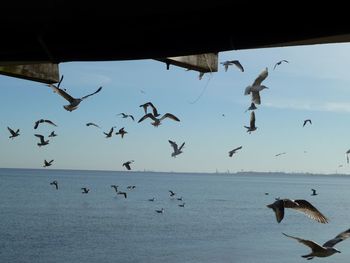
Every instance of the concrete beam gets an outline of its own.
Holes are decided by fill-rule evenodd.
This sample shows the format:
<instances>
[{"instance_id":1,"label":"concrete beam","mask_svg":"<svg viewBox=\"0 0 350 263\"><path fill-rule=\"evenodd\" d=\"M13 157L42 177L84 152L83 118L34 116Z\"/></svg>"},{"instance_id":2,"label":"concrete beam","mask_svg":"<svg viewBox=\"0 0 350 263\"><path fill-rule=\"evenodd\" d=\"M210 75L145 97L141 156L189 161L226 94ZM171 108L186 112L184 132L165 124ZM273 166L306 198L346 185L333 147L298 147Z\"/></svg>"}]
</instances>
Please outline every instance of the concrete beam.
<instances>
[{"instance_id":1,"label":"concrete beam","mask_svg":"<svg viewBox=\"0 0 350 263\"><path fill-rule=\"evenodd\" d=\"M59 69L58 64L46 63L42 63L38 64L34 64L16 65L8 65L0 64L0 74L18 78L21 78L30 80L50 84L59 82Z\"/></svg>"},{"instance_id":2,"label":"concrete beam","mask_svg":"<svg viewBox=\"0 0 350 263\"><path fill-rule=\"evenodd\" d=\"M217 72L218 70L218 53L208 53L204 54L201 54L185 56L173 57L161 58L163 59L156 59L159 61L166 63L167 67L168 70L171 64L172 65L173 65L196 71L205 73L208 72Z\"/></svg>"}]
</instances>

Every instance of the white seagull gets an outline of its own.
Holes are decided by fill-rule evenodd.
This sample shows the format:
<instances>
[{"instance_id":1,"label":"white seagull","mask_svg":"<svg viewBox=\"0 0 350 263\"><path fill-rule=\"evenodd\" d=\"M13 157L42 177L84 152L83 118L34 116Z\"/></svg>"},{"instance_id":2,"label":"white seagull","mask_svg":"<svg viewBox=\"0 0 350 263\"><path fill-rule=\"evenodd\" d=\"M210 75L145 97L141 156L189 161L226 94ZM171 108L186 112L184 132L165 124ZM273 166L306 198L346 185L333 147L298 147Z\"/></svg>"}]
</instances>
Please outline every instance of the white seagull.
<instances>
[{"instance_id":1,"label":"white seagull","mask_svg":"<svg viewBox=\"0 0 350 263\"><path fill-rule=\"evenodd\" d=\"M328 223L328 219L318 210L310 203L308 201L304 200L279 199L277 199L274 203L267 205L267 207L272 209L275 213L276 219L278 223L280 223L284 217L284 209L286 208L290 208L303 213L310 218L320 223Z\"/></svg>"},{"instance_id":2,"label":"white seagull","mask_svg":"<svg viewBox=\"0 0 350 263\"><path fill-rule=\"evenodd\" d=\"M68 101L69 103L68 105L64 105L63 108L70 112L78 108L78 105L85 99L101 91L102 87L100 87L94 92L88 95L84 96L80 98L74 98L70 95L64 90L59 88L59 87L52 84L48 84L48 86L52 88L54 92L58 94Z\"/></svg>"},{"instance_id":3,"label":"white seagull","mask_svg":"<svg viewBox=\"0 0 350 263\"><path fill-rule=\"evenodd\" d=\"M232 61L227 61L219 63L222 64L225 68L225 72L227 71L229 66L232 65L236 65L238 69L242 72L244 72L244 69L240 62L237 60L230 60Z\"/></svg>"},{"instance_id":4,"label":"white seagull","mask_svg":"<svg viewBox=\"0 0 350 263\"><path fill-rule=\"evenodd\" d=\"M260 103L261 105L261 100L259 92L264 89L268 89L268 87L260 84L267 78L268 74L268 68L266 67L255 80L252 85L248 86L245 90L244 95L249 95L251 92L252 96L252 102L259 105Z\"/></svg>"},{"instance_id":5,"label":"white seagull","mask_svg":"<svg viewBox=\"0 0 350 263\"><path fill-rule=\"evenodd\" d=\"M335 245L340 242L350 237L350 229L348 229L343 232L339 234L334 238L325 242L322 246L313 241L309 240L307 240L292 236L282 233L284 235L290 238L294 239L303 244L311 248L311 253L301 256L306 259L309 260L313 259L313 257L327 257L332 255L336 253L340 253L342 252L334 248Z\"/></svg>"},{"instance_id":6,"label":"white seagull","mask_svg":"<svg viewBox=\"0 0 350 263\"><path fill-rule=\"evenodd\" d=\"M174 150L173 154L172 152L171 155L172 157L176 157L176 155L178 155L182 153L182 148L184 147L185 143L184 141L180 147L177 146L179 145L175 144L177 143L170 140L167 141L170 143Z\"/></svg>"},{"instance_id":7,"label":"white seagull","mask_svg":"<svg viewBox=\"0 0 350 263\"><path fill-rule=\"evenodd\" d=\"M178 121L180 121L177 117L170 113L167 113L165 114L160 118L159 119L155 117L152 113L149 113L145 115L137 122L139 123L146 119L146 118L150 118L155 122L151 123L151 124L156 127L157 127L162 123L160 122L166 118L172 119L172 120L180 122Z\"/></svg>"},{"instance_id":8,"label":"white seagull","mask_svg":"<svg viewBox=\"0 0 350 263\"><path fill-rule=\"evenodd\" d=\"M229 157L232 157L234 153L235 155L236 151L242 149L242 146L241 146L239 147L238 147L230 151L229 152Z\"/></svg>"}]
</instances>

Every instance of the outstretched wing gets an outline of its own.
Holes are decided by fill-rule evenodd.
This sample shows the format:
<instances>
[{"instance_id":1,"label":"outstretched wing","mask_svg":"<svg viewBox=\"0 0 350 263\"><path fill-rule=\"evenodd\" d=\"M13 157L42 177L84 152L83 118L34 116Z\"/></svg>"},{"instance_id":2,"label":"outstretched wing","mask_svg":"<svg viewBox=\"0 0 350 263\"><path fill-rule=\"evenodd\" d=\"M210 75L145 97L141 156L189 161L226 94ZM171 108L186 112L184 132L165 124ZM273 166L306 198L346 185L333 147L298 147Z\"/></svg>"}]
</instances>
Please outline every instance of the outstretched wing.
<instances>
[{"instance_id":1,"label":"outstretched wing","mask_svg":"<svg viewBox=\"0 0 350 263\"><path fill-rule=\"evenodd\" d=\"M347 230L339 234L334 238L328 241L323 244L323 247L332 247L336 244L350 237L350 229L347 229Z\"/></svg>"},{"instance_id":2,"label":"outstretched wing","mask_svg":"<svg viewBox=\"0 0 350 263\"><path fill-rule=\"evenodd\" d=\"M328 219L316 208L310 203L308 201L304 200L294 200L294 202L285 202L284 204L285 208L291 208L303 213L309 217L310 218L320 223L328 223Z\"/></svg>"},{"instance_id":3,"label":"outstretched wing","mask_svg":"<svg viewBox=\"0 0 350 263\"><path fill-rule=\"evenodd\" d=\"M74 98L63 90L59 88L52 84L50 84L46 85L52 88L54 92L58 94L71 103L74 101Z\"/></svg>"},{"instance_id":4,"label":"outstretched wing","mask_svg":"<svg viewBox=\"0 0 350 263\"><path fill-rule=\"evenodd\" d=\"M244 72L244 69L240 62L238 60L229 61L232 63L237 67L238 67L238 69L242 72Z\"/></svg>"},{"instance_id":5,"label":"outstretched wing","mask_svg":"<svg viewBox=\"0 0 350 263\"><path fill-rule=\"evenodd\" d=\"M324 248L318 244L313 241L309 240L307 240L296 237L291 236L284 233L281 233L284 235L290 238L294 239L303 244L309 247L315 252L319 251L321 251L319 252L324 251Z\"/></svg>"},{"instance_id":6,"label":"outstretched wing","mask_svg":"<svg viewBox=\"0 0 350 263\"><path fill-rule=\"evenodd\" d=\"M250 128L251 128L255 127L255 112L253 111L251 112L250 121Z\"/></svg>"},{"instance_id":7,"label":"outstretched wing","mask_svg":"<svg viewBox=\"0 0 350 263\"><path fill-rule=\"evenodd\" d=\"M174 150L174 152L177 152L178 150L178 145L174 142L170 140L167 141L170 143Z\"/></svg>"},{"instance_id":8,"label":"outstretched wing","mask_svg":"<svg viewBox=\"0 0 350 263\"><path fill-rule=\"evenodd\" d=\"M152 113L147 113L149 114L145 114L138 122L139 123L146 119L146 118L150 118L154 121L158 121L157 120L153 115Z\"/></svg>"},{"instance_id":9,"label":"outstretched wing","mask_svg":"<svg viewBox=\"0 0 350 263\"><path fill-rule=\"evenodd\" d=\"M49 120L44 120L44 122L46 122L54 126L58 126L56 124Z\"/></svg>"},{"instance_id":10,"label":"outstretched wing","mask_svg":"<svg viewBox=\"0 0 350 263\"><path fill-rule=\"evenodd\" d=\"M44 136L39 134L33 134L40 139L41 143L42 143L46 142L44 140Z\"/></svg>"},{"instance_id":11,"label":"outstretched wing","mask_svg":"<svg viewBox=\"0 0 350 263\"><path fill-rule=\"evenodd\" d=\"M170 113L167 113L163 115L160 119L160 121L166 118L169 118L175 121L179 121L177 122L181 121L174 115Z\"/></svg>"},{"instance_id":12,"label":"outstretched wing","mask_svg":"<svg viewBox=\"0 0 350 263\"><path fill-rule=\"evenodd\" d=\"M268 68L265 68L265 70L263 70L255 80L252 86L260 86L262 82L262 81L266 79L268 75Z\"/></svg>"},{"instance_id":13,"label":"outstretched wing","mask_svg":"<svg viewBox=\"0 0 350 263\"><path fill-rule=\"evenodd\" d=\"M185 144L185 142L182 142L184 143L180 146L179 151L181 151Z\"/></svg>"},{"instance_id":14,"label":"outstretched wing","mask_svg":"<svg viewBox=\"0 0 350 263\"><path fill-rule=\"evenodd\" d=\"M88 97L93 95L101 91L102 89L102 87L99 87L96 91L92 93L81 98L82 100L87 98Z\"/></svg>"},{"instance_id":15,"label":"outstretched wing","mask_svg":"<svg viewBox=\"0 0 350 263\"><path fill-rule=\"evenodd\" d=\"M11 129L12 128L7 127L7 128L13 137L16 133Z\"/></svg>"}]
</instances>

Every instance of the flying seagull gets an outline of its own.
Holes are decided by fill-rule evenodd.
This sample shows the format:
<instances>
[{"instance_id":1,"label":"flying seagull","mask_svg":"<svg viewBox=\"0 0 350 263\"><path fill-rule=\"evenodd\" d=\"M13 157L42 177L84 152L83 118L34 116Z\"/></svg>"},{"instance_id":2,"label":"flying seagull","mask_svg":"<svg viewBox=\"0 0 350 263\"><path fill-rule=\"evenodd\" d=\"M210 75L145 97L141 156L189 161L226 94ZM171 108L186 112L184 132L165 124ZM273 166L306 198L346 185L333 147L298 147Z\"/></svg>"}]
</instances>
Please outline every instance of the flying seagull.
<instances>
[{"instance_id":1,"label":"flying seagull","mask_svg":"<svg viewBox=\"0 0 350 263\"><path fill-rule=\"evenodd\" d=\"M313 196L317 195L317 194L315 189L311 189L312 193L311 195Z\"/></svg>"},{"instance_id":2,"label":"flying seagull","mask_svg":"<svg viewBox=\"0 0 350 263\"><path fill-rule=\"evenodd\" d=\"M85 187L81 188L82 192L83 190L82 194L86 194L91 190Z\"/></svg>"},{"instance_id":3,"label":"flying seagull","mask_svg":"<svg viewBox=\"0 0 350 263\"><path fill-rule=\"evenodd\" d=\"M37 121L36 121L34 125L34 129L37 129L40 123L44 123L45 122L54 126L58 126L56 124L49 120L41 119Z\"/></svg>"},{"instance_id":4,"label":"flying seagull","mask_svg":"<svg viewBox=\"0 0 350 263\"><path fill-rule=\"evenodd\" d=\"M304 120L303 127L309 122L311 125L312 123L313 122L309 119L305 119L307 120Z\"/></svg>"},{"instance_id":5,"label":"flying seagull","mask_svg":"<svg viewBox=\"0 0 350 263\"><path fill-rule=\"evenodd\" d=\"M179 145L175 144L177 143L170 140L167 141L171 144L171 147L172 145L174 151L171 154L172 157L176 157L178 155L182 153L182 150L185 144L185 143L184 141L180 147L177 146Z\"/></svg>"},{"instance_id":6,"label":"flying seagull","mask_svg":"<svg viewBox=\"0 0 350 263\"><path fill-rule=\"evenodd\" d=\"M350 148L346 153L347 163L349 163L349 158Z\"/></svg>"},{"instance_id":7,"label":"flying seagull","mask_svg":"<svg viewBox=\"0 0 350 263\"><path fill-rule=\"evenodd\" d=\"M46 140L45 142L44 136L39 134L33 134L40 139L40 142L36 144L40 147L48 144L49 144L49 140Z\"/></svg>"},{"instance_id":8,"label":"flying seagull","mask_svg":"<svg viewBox=\"0 0 350 263\"><path fill-rule=\"evenodd\" d=\"M118 192L118 186L116 185L111 185L111 187L115 189L116 192Z\"/></svg>"},{"instance_id":9,"label":"flying seagull","mask_svg":"<svg viewBox=\"0 0 350 263\"><path fill-rule=\"evenodd\" d=\"M156 127L159 127L157 126L161 125L161 121L165 119L166 118L172 119L172 120L180 122L178 121L180 121L177 117L170 113L167 113L165 114L160 118L159 119L155 117L152 113L149 113L145 115L137 122L139 123L146 119L146 118L150 118L155 122L151 123L151 124Z\"/></svg>"},{"instance_id":10,"label":"flying seagull","mask_svg":"<svg viewBox=\"0 0 350 263\"><path fill-rule=\"evenodd\" d=\"M126 192L122 192L120 191L116 193L119 195L124 195L125 200L127 197L127 193Z\"/></svg>"},{"instance_id":11,"label":"flying seagull","mask_svg":"<svg viewBox=\"0 0 350 263\"><path fill-rule=\"evenodd\" d=\"M164 208L161 208L161 210L154 210L158 213L164 213Z\"/></svg>"},{"instance_id":12,"label":"flying seagull","mask_svg":"<svg viewBox=\"0 0 350 263\"><path fill-rule=\"evenodd\" d=\"M279 153L275 155L275 157L280 156L286 154L286 152L281 152L283 153Z\"/></svg>"},{"instance_id":13,"label":"flying seagull","mask_svg":"<svg viewBox=\"0 0 350 263\"><path fill-rule=\"evenodd\" d=\"M122 118L127 118L130 117L134 122L134 117L131 115L129 115L124 113L120 113L116 115L122 115Z\"/></svg>"},{"instance_id":14,"label":"flying seagull","mask_svg":"<svg viewBox=\"0 0 350 263\"><path fill-rule=\"evenodd\" d=\"M252 85L247 86L245 90L244 95L247 95L252 94L252 102L259 105L260 103L261 105L261 100L259 92L264 89L265 89L269 88L260 84L267 78L268 74L268 68L265 68L255 80Z\"/></svg>"},{"instance_id":15,"label":"flying seagull","mask_svg":"<svg viewBox=\"0 0 350 263\"><path fill-rule=\"evenodd\" d=\"M12 138L12 139L20 135L19 132L21 130L18 129L15 131L8 127L7 128L11 134L12 135L8 137L11 138Z\"/></svg>"},{"instance_id":16,"label":"flying seagull","mask_svg":"<svg viewBox=\"0 0 350 263\"><path fill-rule=\"evenodd\" d=\"M49 162L45 160L44 159L44 163L43 167L46 167L51 166L54 160L50 160Z\"/></svg>"},{"instance_id":17,"label":"flying seagull","mask_svg":"<svg viewBox=\"0 0 350 263\"><path fill-rule=\"evenodd\" d=\"M94 92L88 95L84 96L80 98L74 98L65 91L57 86L56 88L56 86L52 84L48 84L48 86L52 88L54 92L58 94L68 101L69 103L68 105L64 105L63 108L70 112L78 108L78 105L85 99L101 91L102 87L100 87Z\"/></svg>"},{"instance_id":18,"label":"flying seagull","mask_svg":"<svg viewBox=\"0 0 350 263\"><path fill-rule=\"evenodd\" d=\"M325 242L322 246L313 241L291 236L284 233L281 233L284 235L290 238L294 239L303 244L311 248L312 252L309 254L301 256L306 259L309 260L313 259L313 257L327 257L332 255L336 253L341 253L340 251L334 248L333 247L338 243L350 237L350 229L348 229L343 232L339 234L334 238Z\"/></svg>"},{"instance_id":19,"label":"flying seagull","mask_svg":"<svg viewBox=\"0 0 350 263\"><path fill-rule=\"evenodd\" d=\"M55 179L54 181L49 184L51 185L55 185L56 190L58 190L58 183Z\"/></svg>"},{"instance_id":20,"label":"flying seagull","mask_svg":"<svg viewBox=\"0 0 350 263\"><path fill-rule=\"evenodd\" d=\"M156 117L160 116L160 115L157 111L156 107L150 102L148 102L146 103L141 105L138 107L143 107L145 114L147 114L147 108L150 107L152 108L153 114Z\"/></svg>"},{"instance_id":21,"label":"flying seagull","mask_svg":"<svg viewBox=\"0 0 350 263\"><path fill-rule=\"evenodd\" d=\"M87 123L86 122L86 126L90 127L88 126L94 126L98 128L99 128L101 127L96 124L91 122Z\"/></svg>"},{"instance_id":22,"label":"flying seagull","mask_svg":"<svg viewBox=\"0 0 350 263\"><path fill-rule=\"evenodd\" d=\"M242 146L240 146L230 151L229 152L229 157L232 157L234 153L235 155L236 151L242 149Z\"/></svg>"},{"instance_id":23,"label":"flying seagull","mask_svg":"<svg viewBox=\"0 0 350 263\"><path fill-rule=\"evenodd\" d=\"M114 134L119 135L121 135L121 138L123 138L125 134L129 133L125 131L124 128L124 127L120 129L119 130L119 131Z\"/></svg>"},{"instance_id":24,"label":"flying seagull","mask_svg":"<svg viewBox=\"0 0 350 263\"><path fill-rule=\"evenodd\" d=\"M275 70L276 66L281 65L282 62L288 63L290 62L286 60L282 60L280 61L279 61L275 64L273 69Z\"/></svg>"},{"instance_id":25,"label":"flying seagull","mask_svg":"<svg viewBox=\"0 0 350 263\"><path fill-rule=\"evenodd\" d=\"M225 68L225 72L227 71L229 66L232 65L236 65L237 68L242 72L244 72L244 69L240 62L237 60L230 60L232 61L227 61L219 63L222 64Z\"/></svg>"},{"instance_id":26,"label":"flying seagull","mask_svg":"<svg viewBox=\"0 0 350 263\"><path fill-rule=\"evenodd\" d=\"M57 135L57 133L56 135L54 131L52 131L48 137L56 137Z\"/></svg>"},{"instance_id":27,"label":"flying seagull","mask_svg":"<svg viewBox=\"0 0 350 263\"><path fill-rule=\"evenodd\" d=\"M254 131L258 128L255 125L255 115L254 111L251 111L250 121L250 125L249 127L247 126L243 126L248 130L246 131L250 133L249 134L253 131Z\"/></svg>"},{"instance_id":28,"label":"flying seagull","mask_svg":"<svg viewBox=\"0 0 350 263\"><path fill-rule=\"evenodd\" d=\"M177 194L171 190L169 190L170 194L170 197L172 197Z\"/></svg>"},{"instance_id":29,"label":"flying seagull","mask_svg":"<svg viewBox=\"0 0 350 263\"><path fill-rule=\"evenodd\" d=\"M328 219L310 203L308 201L304 200L279 199L277 199L274 203L267 205L267 207L272 209L275 213L276 219L278 223L280 223L284 217L284 209L287 208L295 209L296 210L303 213L310 218L320 223L328 223Z\"/></svg>"},{"instance_id":30,"label":"flying seagull","mask_svg":"<svg viewBox=\"0 0 350 263\"><path fill-rule=\"evenodd\" d=\"M257 108L253 102L252 102L250 106L245 112L249 111L250 110L256 110Z\"/></svg>"},{"instance_id":31,"label":"flying seagull","mask_svg":"<svg viewBox=\"0 0 350 263\"><path fill-rule=\"evenodd\" d=\"M106 138L108 138L112 137L114 129L115 128L117 127L113 126L108 133L104 132L103 132L106 136Z\"/></svg>"},{"instance_id":32,"label":"flying seagull","mask_svg":"<svg viewBox=\"0 0 350 263\"><path fill-rule=\"evenodd\" d=\"M130 164L134 162L134 160L130 160L132 161L128 161L122 164L122 166L125 166L127 170L131 170Z\"/></svg>"}]
</instances>

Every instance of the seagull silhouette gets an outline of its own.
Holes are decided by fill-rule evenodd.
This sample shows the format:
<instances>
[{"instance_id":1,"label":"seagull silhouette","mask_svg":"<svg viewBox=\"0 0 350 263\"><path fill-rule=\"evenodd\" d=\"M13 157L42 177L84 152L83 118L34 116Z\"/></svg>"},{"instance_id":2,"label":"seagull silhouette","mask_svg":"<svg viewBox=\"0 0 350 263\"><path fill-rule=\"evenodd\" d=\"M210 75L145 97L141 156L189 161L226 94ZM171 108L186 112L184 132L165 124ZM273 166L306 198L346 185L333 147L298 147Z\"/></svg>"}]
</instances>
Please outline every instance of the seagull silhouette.
<instances>
[{"instance_id":1,"label":"seagull silhouette","mask_svg":"<svg viewBox=\"0 0 350 263\"><path fill-rule=\"evenodd\" d=\"M164 213L164 208L161 208L161 210L154 210L158 213Z\"/></svg>"},{"instance_id":2,"label":"seagull silhouette","mask_svg":"<svg viewBox=\"0 0 350 263\"><path fill-rule=\"evenodd\" d=\"M311 248L311 253L301 256L306 259L309 260L313 259L313 257L327 257L332 255L336 253L341 253L340 251L334 248L335 245L340 242L350 237L350 229L347 229L339 234L334 238L325 242L322 246L313 241L300 238L288 235L284 233L281 233L284 235L290 238L294 239L303 244Z\"/></svg>"},{"instance_id":3,"label":"seagull silhouette","mask_svg":"<svg viewBox=\"0 0 350 263\"><path fill-rule=\"evenodd\" d=\"M130 164L134 162L134 160L130 160L132 161L128 161L122 164L122 166L125 166L127 170L131 170Z\"/></svg>"},{"instance_id":4,"label":"seagull silhouette","mask_svg":"<svg viewBox=\"0 0 350 263\"><path fill-rule=\"evenodd\" d=\"M134 117L131 115L129 115L124 113L120 113L116 115L122 115L122 118L127 118L130 117L134 122Z\"/></svg>"},{"instance_id":5,"label":"seagull silhouette","mask_svg":"<svg viewBox=\"0 0 350 263\"><path fill-rule=\"evenodd\" d=\"M43 167L46 167L51 166L54 160L50 160L49 162L45 160L44 159L44 163Z\"/></svg>"},{"instance_id":6,"label":"seagull silhouette","mask_svg":"<svg viewBox=\"0 0 350 263\"><path fill-rule=\"evenodd\" d=\"M88 126L94 126L98 128L99 128L101 127L96 124L91 122L87 123L86 122L86 126L90 127Z\"/></svg>"},{"instance_id":7,"label":"seagull silhouette","mask_svg":"<svg viewBox=\"0 0 350 263\"><path fill-rule=\"evenodd\" d=\"M122 192L120 191L116 193L119 195L123 195L126 200L127 197L127 193L126 192Z\"/></svg>"},{"instance_id":8,"label":"seagull silhouette","mask_svg":"<svg viewBox=\"0 0 350 263\"><path fill-rule=\"evenodd\" d=\"M160 115L157 111L156 107L150 102L148 102L146 103L141 105L138 107L143 107L145 114L147 114L147 108L150 107L152 108L153 114L156 117L160 116Z\"/></svg>"},{"instance_id":9,"label":"seagull silhouette","mask_svg":"<svg viewBox=\"0 0 350 263\"><path fill-rule=\"evenodd\" d=\"M70 95L64 90L59 88L59 87L52 84L48 84L48 86L52 88L54 92L58 94L68 101L69 103L68 105L64 105L63 108L70 112L78 108L79 104L85 99L101 91L102 87L100 87L94 92L88 95L84 96L80 98L74 98Z\"/></svg>"},{"instance_id":10,"label":"seagull silhouette","mask_svg":"<svg viewBox=\"0 0 350 263\"><path fill-rule=\"evenodd\" d=\"M104 132L103 133L107 136L104 138L108 138L112 137L114 129L115 128L117 127L115 126L113 126L108 133Z\"/></svg>"},{"instance_id":11,"label":"seagull silhouette","mask_svg":"<svg viewBox=\"0 0 350 263\"><path fill-rule=\"evenodd\" d=\"M116 185L111 185L112 189L113 187L118 194L118 186Z\"/></svg>"},{"instance_id":12,"label":"seagull silhouette","mask_svg":"<svg viewBox=\"0 0 350 263\"><path fill-rule=\"evenodd\" d=\"M181 203L183 204L178 204L179 207L185 207L185 203Z\"/></svg>"},{"instance_id":13,"label":"seagull silhouette","mask_svg":"<svg viewBox=\"0 0 350 263\"><path fill-rule=\"evenodd\" d=\"M275 213L276 219L278 223L280 223L284 217L284 209L286 208L290 208L303 213L310 218L320 223L328 223L328 219L318 210L310 203L308 201L304 200L279 199L277 199L274 203L267 205L267 207L272 209Z\"/></svg>"},{"instance_id":14,"label":"seagull silhouette","mask_svg":"<svg viewBox=\"0 0 350 263\"><path fill-rule=\"evenodd\" d=\"M34 129L37 129L40 123L45 123L45 122L54 126L58 126L56 124L49 120L41 119L37 121L36 121L34 125Z\"/></svg>"},{"instance_id":15,"label":"seagull silhouette","mask_svg":"<svg viewBox=\"0 0 350 263\"><path fill-rule=\"evenodd\" d=\"M311 195L313 196L317 195L317 194L315 189L311 189L312 193Z\"/></svg>"},{"instance_id":16,"label":"seagull silhouette","mask_svg":"<svg viewBox=\"0 0 350 263\"><path fill-rule=\"evenodd\" d=\"M178 155L182 153L182 149L184 148L185 143L184 141L180 147L178 147L178 144L177 146L176 142L169 140L168 141L173 148L174 151L171 154L172 157L176 157Z\"/></svg>"},{"instance_id":17,"label":"seagull silhouette","mask_svg":"<svg viewBox=\"0 0 350 263\"><path fill-rule=\"evenodd\" d=\"M54 131L52 131L48 137L56 137L57 135L57 133L56 135Z\"/></svg>"},{"instance_id":18,"label":"seagull silhouette","mask_svg":"<svg viewBox=\"0 0 350 263\"><path fill-rule=\"evenodd\" d=\"M286 154L286 152L283 152L276 154L275 157L280 156Z\"/></svg>"},{"instance_id":19,"label":"seagull silhouette","mask_svg":"<svg viewBox=\"0 0 350 263\"><path fill-rule=\"evenodd\" d=\"M55 185L56 190L58 190L58 183L55 179L54 181L49 184L51 185Z\"/></svg>"},{"instance_id":20,"label":"seagull silhouette","mask_svg":"<svg viewBox=\"0 0 350 263\"><path fill-rule=\"evenodd\" d=\"M40 142L36 144L40 147L48 144L49 144L49 140L46 140L45 142L44 136L39 134L33 134L40 139Z\"/></svg>"},{"instance_id":21,"label":"seagull silhouette","mask_svg":"<svg viewBox=\"0 0 350 263\"><path fill-rule=\"evenodd\" d=\"M244 69L240 62L237 60L230 60L232 61L227 61L219 63L222 64L225 68L225 72L227 71L229 66L231 65L235 65L241 72L244 72Z\"/></svg>"},{"instance_id":22,"label":"seagull silhouette","mask_svg":"<svg viewBox=\"0 0 350 263\"><path fill-rule=\"evenodd\" d=\"M125 134L129 133L125 131L124 128L124 127L120 129L118 130L120 131L116 132L116 135L121 135L121 138L123 138Z\"/></svg>"},{"instance_id":23,"label":"seagull silhouette","mask_svg":"<svg viewBox=\"0 0 350 263\"><path fill-rule=\"evenodd\" d=\"M235 155L236 151L242 149L242 146L240 146L230 151L229 152L229 157L232 157L234 153Z\"/></svg>"},{"instance_id":24,"label":"seagull silhouette","mask_svg":"<svg viewBox=\"0 0 350 263\"><path fill-rule=\"evenodd\" d=\"M160 118L159 119L155 117L152 113L149 113L145 115L137 122L139 123L148 118L150 118L155 122L151 123L154 127L159 127L157 126L161 125L161 121L165 119L166 118L172 119L172 120L180 122L180 121L177 117L170 113L167 113L165 114Z\"/></svg>"},{"instance_id":25,"label":"seagull silhouette","mask_svg":"<svg viewBox=\"0 0 350 263\"><path fill-rule=\"evenodd\" d=\"M15 131L8 127L7 128L11 134L12 135L8 137L11 138L12 138L12 139L20 135L19 132L21 130L18 129Z\"/></svg>"},{"instance_id":26,"label":"seagull silhouette","mask_svg":"<svg viewBox=\"0 0 350 263\"><path fill-rule=\"evenodd\" d=\"M256 112L252 111L250 117L250 125L249 127L247 126L243 126L248 130L246 131L250 133L249 134L253 131L254 131L258 128L255 125L255 113Z\"/></svg>"},{"instance_id":27,"label":"seagull silhouette","mask_svg":"<svg viewBox=\"0 0 350 263\"><path fill-rule=\"evenodd\" d=\"M172 197L177 194L171 190L169 190L170 194L170 197Z\"/></svg>"},{"instance_id":28,"label":"seagull silhouette","mask_svg":"<svg viewBox=\"0 0 350 263\"><path fill-rule=\"evenodd\" d=\"M91 190L85 187L81 188L82 192L83 190L82 194L86 194Z\"/></svg>"},{"instance_id":29,"label":"seagull silhouette","mask_svg":"<svg viewBox=\"0 0 350 263\"><path fill-rule=\"evenodd\" d=\"M313 122L309 119L305 120L304 119L303 127L309 122L311 125L312 123Z\"/></svg>"},{"instance_id":30,"label":"seagull silhouette","mask_svg":"<svg viewBox=\"0 0 350 263\"><path fill-rule=\"evenodd\" d=\"M276 66L281 65L282 62L288 63L290 62L286 60L282 60L280 61L279 61L275 64L273 69L275 70Z\"/></svg>"},{"instance_id":31,"label":"seagull silhouette","mask_svg":"<svg viewBox=\"0 0 350 263\"><path fill-rule=\"evenodd\" d=\"M251 94L252 96L252 102L259 105L260 103L261 105L260 91L264 89L268 89L268 87L260 84L267 78L268 74L268 68L264 68L266 69L260 73L260 74L255 80L252 85L247 86L245 90L244 95L248 95Z\"/></svg>"},{"instance_id":32,"label":"seagull silhouette","mask_svg":"<svg viewBox=\"0 0 350 263\"><path fill-rule=\"evenodd\" d=\"M346 153L347 163L349 163L349 158L350 148Z\"/></svg>"}]
</instances>

